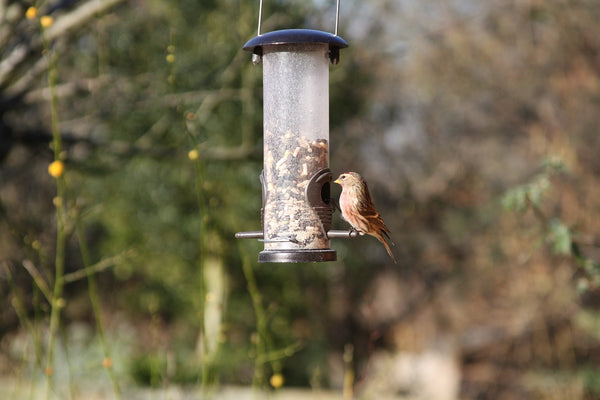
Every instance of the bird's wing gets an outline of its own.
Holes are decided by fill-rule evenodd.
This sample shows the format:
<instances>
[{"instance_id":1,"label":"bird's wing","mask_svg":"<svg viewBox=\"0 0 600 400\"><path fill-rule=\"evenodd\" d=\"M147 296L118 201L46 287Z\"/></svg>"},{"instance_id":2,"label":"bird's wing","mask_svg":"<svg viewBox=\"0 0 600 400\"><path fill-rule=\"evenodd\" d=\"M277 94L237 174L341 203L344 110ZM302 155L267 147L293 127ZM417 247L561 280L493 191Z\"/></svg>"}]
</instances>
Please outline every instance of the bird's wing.
<instances>
[{"instance_id":1,"label":"bird's wing","mask_svg":"<svg viewBox=\"0 0 600 400\"><path fill-rule=\"evenodd\" d=\"M390 233L381 216L374 206L372 202L368 203L366 202L361 205L359 214L368 226L372 227L372 229L377 231L384 235L388 239L390 239L389 233Z\"/></svg>"}]
</instances>

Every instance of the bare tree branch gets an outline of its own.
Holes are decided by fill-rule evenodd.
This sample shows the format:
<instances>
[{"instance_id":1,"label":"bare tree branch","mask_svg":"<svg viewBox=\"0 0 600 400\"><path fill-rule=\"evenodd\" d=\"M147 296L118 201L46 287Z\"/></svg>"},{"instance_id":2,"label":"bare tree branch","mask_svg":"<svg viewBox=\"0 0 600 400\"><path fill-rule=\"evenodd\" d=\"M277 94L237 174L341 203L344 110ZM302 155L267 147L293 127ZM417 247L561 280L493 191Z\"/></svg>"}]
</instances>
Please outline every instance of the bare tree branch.
<instances>
[{"instance_id":1,"label":"bare tree branch","mask_svg":"<svg viewBox=\"0 0 600 400\"><path fill-rule=\"evenodd\" d=\"M52 41L72 30L79 27L85 23L125 0L90 0L71 12L62 16L55 21L53 25L47 28L44 32L45 40ZM37 37L26 44L20 44L14 47L10 53L0 63L0 88L7 85L15 72L22 64L26 62L30 56L41 57L41 53L38 51L42 45L41 37ZM13 94L16 91L12 90Z\"/></svg>"},{"instance_id":2,"label":"bare tree branch","mask_svg":"<svg viewBox=\"0 0 600 400\"><path fill-rule=\"evenodd\" d=\"M80 26L89 20L97 17L97 14L104 12L110 8L125 0L92 0L85 3L68 14L65 15L59 19L51 26L46 30L46 39L51 40L55 39L70 30Z\"/></svg>"},{"instance_id":3,"label":"bare tree branch","mask_svg":"<svg viewBox=\"0 0 600 400\"><path fill-rule=\"evenodd\" d=\"M0 87L4 85L7 81L13 72L25 59L28 53L28 46L24 45L20 45L15 47L11 53L5 59L0 62Z\"/></svg>"}]
</instances>

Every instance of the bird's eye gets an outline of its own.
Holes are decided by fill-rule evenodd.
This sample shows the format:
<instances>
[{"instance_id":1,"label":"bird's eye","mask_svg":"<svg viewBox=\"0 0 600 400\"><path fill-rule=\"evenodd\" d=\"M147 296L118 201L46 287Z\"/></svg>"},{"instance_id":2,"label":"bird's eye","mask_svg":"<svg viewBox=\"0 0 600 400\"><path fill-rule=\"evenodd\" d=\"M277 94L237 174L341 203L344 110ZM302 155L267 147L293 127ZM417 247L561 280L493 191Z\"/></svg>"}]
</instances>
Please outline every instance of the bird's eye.
<instances>
[{"instance_id":1,"label":"bird's eye","mask_svg":"<svg viewBox=\"0 0 600 400\"><path fill-rule=\"evenodd\" d=\"M344 180L346 177L347 176L343 175L340 177L340 180Z\"/></svg>"}]
</instances>

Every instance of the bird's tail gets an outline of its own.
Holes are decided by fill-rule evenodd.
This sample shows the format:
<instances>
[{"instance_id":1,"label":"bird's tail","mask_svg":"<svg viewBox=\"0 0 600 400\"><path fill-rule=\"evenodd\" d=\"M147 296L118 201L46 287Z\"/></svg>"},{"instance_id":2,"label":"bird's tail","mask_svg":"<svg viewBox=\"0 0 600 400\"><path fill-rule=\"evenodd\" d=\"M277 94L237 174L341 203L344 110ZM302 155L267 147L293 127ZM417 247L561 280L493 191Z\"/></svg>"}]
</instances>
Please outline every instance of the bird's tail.
<instances>
[{"instance_id":1,"label":"bird's tail","mask_svg":"<svg viewBox=\"0 0 600 400\"><path fill-rule=\"evenodd\" d=\"M387 230L382 230L382 232L385 236L385 237L387 240L387 242L391 243L392 246L395 246L395 243L392 241L390 236Z\"/></svg>"},{"instance_id":2,"label":"bird's tail","mask_svg":"<svg viewBox=\"0 0 600 400\"><path fill-rule=\"evenodd\" d=\"M392 259L395 264L397 264L397 262L396 258L393 253L390 247L390 246L383 236L379 236L381 237L377 237L383 244L385 247L387 251L387 252ZM393 245L393 242L392 243Z\"/></svg>"}]
</instances>

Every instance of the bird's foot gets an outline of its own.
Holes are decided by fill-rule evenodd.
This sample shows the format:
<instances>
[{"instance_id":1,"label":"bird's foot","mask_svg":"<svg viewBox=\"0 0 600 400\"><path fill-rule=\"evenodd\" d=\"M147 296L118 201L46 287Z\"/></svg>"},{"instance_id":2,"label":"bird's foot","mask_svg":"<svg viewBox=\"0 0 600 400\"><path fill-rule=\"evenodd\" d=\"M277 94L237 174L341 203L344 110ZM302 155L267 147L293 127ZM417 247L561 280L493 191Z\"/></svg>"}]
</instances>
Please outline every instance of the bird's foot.
<instances>
[{"instance_id":1,"label":"bird's foot","mask_svg":"<svg viewBox=\"0 0 600 400\"><path fill-rule=\"evenodd\" d=\"M363 236L365 233L362 231L352 226L349 230L351 233L355 233L361 236Z\"/></svg>"}]
</instances>

